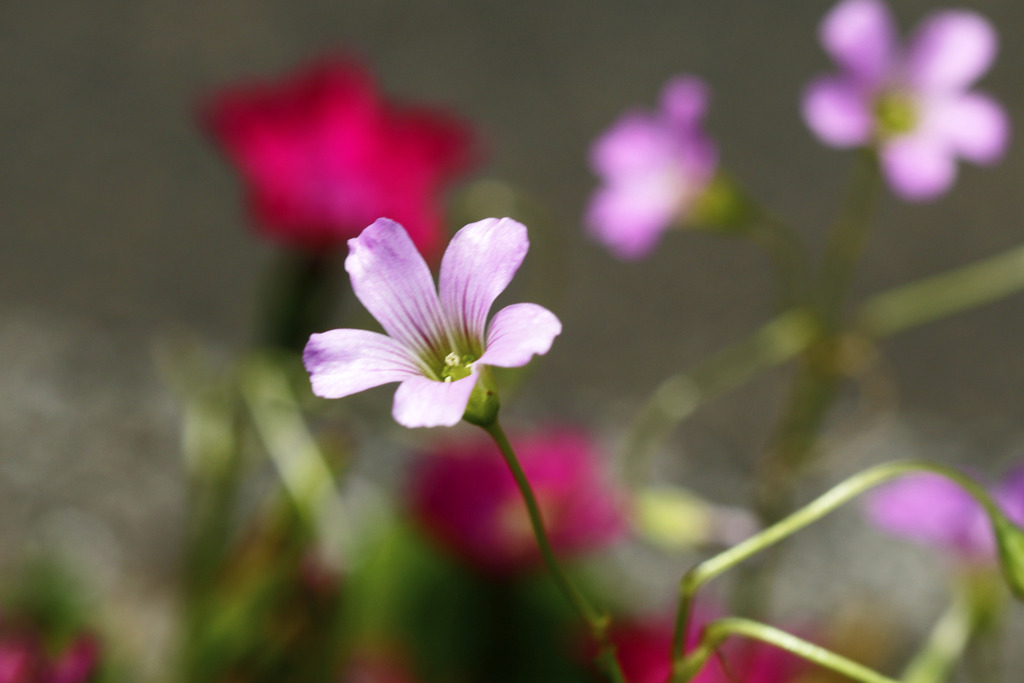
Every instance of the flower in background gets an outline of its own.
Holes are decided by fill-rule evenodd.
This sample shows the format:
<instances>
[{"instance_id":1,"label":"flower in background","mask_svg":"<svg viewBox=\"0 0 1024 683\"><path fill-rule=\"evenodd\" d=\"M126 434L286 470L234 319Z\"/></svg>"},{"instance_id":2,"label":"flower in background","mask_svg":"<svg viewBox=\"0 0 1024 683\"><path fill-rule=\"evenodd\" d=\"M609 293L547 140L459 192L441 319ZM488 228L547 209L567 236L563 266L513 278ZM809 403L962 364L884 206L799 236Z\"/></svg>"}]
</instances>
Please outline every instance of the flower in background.
<instances>
[{"instance_id":1,"label":"flower in background","mask_svg":"<svg viewBox=\"0 0 1024 683\"><path fill-rule=\"evenodd\" d=\"M940 476L931 474L921 474L905 478L881 488L868 498L865 507L868 518L876 525L885 531L941 547L968 561L974 562L995 560L996 544L988 518L979 504L959 486ZM1011 520L1024 525L1024 466L1012 472L992 490L993 497Z\"/></svg>"},{"instance_id":2,"label":"flower in background","mask_svg":"<svg viewBox=\"0 0 1024 683\"><path fill-rule=\"evenodd\" d=\"M411 513L430 536L475 567L493 574L508 574L538 567L542 561L531 528L527 510L514 480L495 446L489 442L475 442L438 449L421 460L410 481ZM622 496L608 484L598 451L588 437L574 430L554 429L513 440L524 471L536 495L553 549L560 556L600 549L619 537L625 529Z\"/></svg>"},{"instance_id":3,"label":"flower in background","mask_svg":"<svg viewBox=\"0 0 1024 683\"><path fill-rule=\"evenodd\" d=\"M981 165L995 162L1006 149L1009 133L1008 120L1001 106L990 97L967 89L990 67L996 53L997 39L991 24L973 11L949 10L933 13L921 23L903 50L897 43L895 24L886 5L879 0L847 0L832 9L820 26L820 41L842 71L813 81L803 95L803 115L808 125L824 143L837 147L878 146L882 169L894 192L906 200L926 200L946 192L955 179L957 156Z\"/></svg>"},{"instance_id":4,"label":"flower in background","mask_svg":"<svg viewBox=\"0 0 1024 683\"><path fill-rule=\"evenodd\" d=\"M438 293L427 265L403 227L390 219L379 219L350 242L345 264L355 294L388 334L344 328L312 335L302 356L316 395L335 399L391 382L400 382L394 401L394 420L407 427L453 426L462 419L484 366L515 367L527 364L534 354L546 354L562 325L550 311L533 303L512 304L499 311L487 325L487 316L496 297L507 287L529 248L526 227L510 218L489 219L467 225L453 237L441 261Z\"/></svg>"},{"instance_id":5,"label":"flower in background","mask_svg":"<svg viewBox=\"0 0 1024 683\"><path fill-rule=\"evenodd\" d=\"M63 647L55 651L48 648L41 634L25 629L15 629L5 624L0 631L0 683L86 683L94 679L99 663L99 646L95 638L89 635L79 635Z\"/></svg>"},{"instance_id":6,"label":"flower in background","mask_svg":"<svg viewBox=\"0 0 1024 683\"><path fill-rule=\"evenodd\" d=\"M249 205L260 227L271 237L289 246L317 250L336 247L381 216L390 216L405 225L418 249L432 257L442 242L443 224L438 196L445 184L469 168L476 155L472 132L466 124L444 112L426 108L400 106L381 98L369 73L354 61L325 61L299 71L281 81L226 88L213 96L202 111L203 123L233 163L238 167L247 188Z\"/></svg>"},{"instance_id":7,"label":"flower in background","mask_svg":"<svg viewBox=\"0 0 1024 683\"><path fill-rule=\"evenodd\" d=\"M730 683L741 681L745 683L786 683L797 680L809 667L807 663L788 652L756 641L732 641L721 648L722 657L712 657L695 677L692 683ZM611 635L626 683L663 683L670 678L672 667L671 655L674 623L669 619L614 622ZM699 628L691 634L690 648L696 645Z\"/></svg>"},{"instance_id":8,"label":"flower in background","mask_svg":"<svg viewBox=\"0 0 1024 683\"><path fill-rule=\"evenodd\" d=\"M631 112L622 117L593 144L590 157L591 167L604 183L592 198L584 219L591 234L621 259L637 259L650 252L670 224L686 221L714 176L717 163L717 150L702 128L702 121L708 102L707 88L701 80L691 76L678 76L669 81L663 89L660 110L655 112Z\"/></svg>"}]
</instances>

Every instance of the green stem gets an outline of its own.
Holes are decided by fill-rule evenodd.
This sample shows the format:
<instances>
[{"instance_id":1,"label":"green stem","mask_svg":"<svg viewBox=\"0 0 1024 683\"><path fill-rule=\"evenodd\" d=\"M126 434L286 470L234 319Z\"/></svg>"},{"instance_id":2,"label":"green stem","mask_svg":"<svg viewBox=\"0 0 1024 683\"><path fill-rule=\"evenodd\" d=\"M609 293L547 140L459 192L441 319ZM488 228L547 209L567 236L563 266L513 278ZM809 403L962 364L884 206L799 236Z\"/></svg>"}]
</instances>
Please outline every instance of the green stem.
<instances>
[{"instance_id":1,"label":"green stem","mask_svg":"<svg viewBox=\"0 0 1024 683\"><path fill-rule=\"evenodd\" d=\"M741 618L723 618L709 624L699 644L690 656L675 665L671 683L686 683L694 678L721 644L730 636L741 636L764 642L789 652L804 659L864 683L898 683L893 679L882 675L862 665L772 626Z\"/></svg>"},{"instance_id":2,"label":"green stem","mask_svg":"<svg viewBox=\"0 0 1024 683\"><path fill-rule=\"evenodd\" d=\"M873 150L865 149L859 153L844 212L830 234L823 259L819 285L821 294L820 306L826 323L831 327L837 326L841 320L847 292L866 242L879 188L879 172L877 159Z\"/></svg>"},{"instance_id":3,"label":"green stem","mask_svg":"<svg viewBox=\"0 0 1024 683\"><path fill-rule=\"evenodd\" d=\"M690 371L671 376L662 382L640 410L627 432L621 454L630 481L640 481L649 459L676 425L695 411L702 403L719 396L741 385L760 372L789 360L804 350L817 334L813 316L806 311L792 310L775 318L757 330L748 338L722 350Z\"/></svg>"},{"instance_id":4,"label":"green stem","mask_svg":"<svg viewBox=\"0 0 1024 683\"><path fill-rule=\"evenodd\" d=\"M686 573L681 581L673 649L674 657L678 660L684 653L694 595L702 585L756 554L770 547L842 506L854 498L879 485L894 479L912 474L924 472L940 475L959 485L981 505L991 522L1000 547L1002 565L1005 578L1015 592L1020 592L1022 567L1021 555L1024 551L1024 533L1009 522L984 488L970 478L954 469L925 461L897 461L872 467L850 477L803 507L744 541L693 567Z\"/></svg>"},{"instance_id":5,"label":"green stem","mask_svg":"<svg viewBox=\"0 0 1024 683\"><path fill-rule=\"evenodd\" d=\"M986 259L902 286L873 297L862 306L858 316L859 326L872 336L886 336L988 303L1024 288L1024 244Z\"/></svg>"},{"instance_id":6,"label":"green stem","mask_svg":"<svg viewBox=\"0 0 1024 683\"><path fill-rule=\"evenodd\" d=\"M962 657L971 636L974 619L970 603L963 591L959 591L951 604L936 624L925 644L909 663L905 669L901 680L905 683L941 683L949 678L955 665Z\"/></svg>"},{"instance_id":7,"label":"green stem","mask_svg":"<svg viewBox=\"0 0 1024 683\"><path fill-rule=\"evenodd\" d=\"M765 250L772 262L777 280L778 294L778 310L783 311L793 307L807 305L808 289L811 267L805 248L797 235L788 225L758 207L755 211L755 220L741 233L753 242Z\"/></svg>"},{"instance_id":8,"label":"green stem","mask_svg":"<svg viewBox=\"0 0 1024 683\"><path fill-rule=\"evenodd\" d=\"M496 418L495 419L488 423L480 425L493 439L501 452L515 480L526 505L533 532L546 567L560 589L589 628L592 636L599 645L598 662L614 683L626 683L615 654L615 649L609 638L610 617L593 607L560 566L546 533L541 512L530 484L508 439Z\"/></svg>"}]
</instances>

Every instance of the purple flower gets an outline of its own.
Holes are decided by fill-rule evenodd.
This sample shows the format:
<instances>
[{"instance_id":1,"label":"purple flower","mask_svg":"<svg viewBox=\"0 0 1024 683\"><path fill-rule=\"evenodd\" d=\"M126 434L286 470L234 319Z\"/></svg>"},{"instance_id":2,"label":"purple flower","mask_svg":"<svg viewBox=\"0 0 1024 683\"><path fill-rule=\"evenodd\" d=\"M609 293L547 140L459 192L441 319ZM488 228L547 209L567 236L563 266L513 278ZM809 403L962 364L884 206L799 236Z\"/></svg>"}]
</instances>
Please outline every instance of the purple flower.
<instances>
[{"instance_id":1,"label":"purple flower","mask_svg":"<svg viewBox=\"0 0 1024 683\"><path fill-rule=\"evenodd\" d=\"M707 87L693 76L678 76L669 81L663 90L660 111L627 113L593 144L590 159L592 168L604 183L592 197L585 219L589 232L621 259L636 259L648 254L671 223L685 221L713 177L717 162L716 148L700 126L708 101Z\"/></svg>"},{"instance_id":2,"label":"purple flower","mask_svg":"<svg viewBox=\"0 0 1024 683\"><path fill-rule=\"evenodd\" d=\"M877 145L884 174L895 193L906 200L927 200L946 192L955 179L957 156L982 165L995 162L1006 148L1009 134L1008 120L1001 106L988 96L967 90L990 66L997 50L997 38L989 22L971 10L948 10L930 14L915 31L904 50L897 44L895 24L885 4L878 0L844 0L826 16L820 27L820 41L841 69L840 73L818 78L810 84L803 95L803 115L810 128L824 143L838 147Z\"/></svg>"},{"instance_id":3,"label":"purple flower","mask_svg":"<svg viewBox=\"0 0 1024 683\"><path fill-rule=\"evenodd\" d=\"M961 488L944 477L931 474L922 474L903 479L880 489L867 499L866 514L874 524L891 533L942 547L969 561L987 561L995 559L996 545L988 518L979 504ZM1019 524L1024 523L1024 466L1012 472L992 490L993 497L1010 519Z\"/></svg>"},{"instance_id":4,"label":"purple flower","mask_svg":"<svg viewBox=\"0 0 1024 683\"><path fill-rule=\"evenodd\" d=\"M532 303L513 304L499 311L487 326L487 317L494 300L507 287L529 248L525 226L511 219L486 219L466 226L453 237L441 261L438 294L427 265L402 226L382 217L350 241L345 264L356 296L383 327L387 335L364 330L340 329L312 335L302 356L316 395L336 399L390 382L400 382L393 405L394 420L407 427L452 426L462 418L483 366L516 367L525 365L533 355L546 353L561 330L561 322L547 309Z\"/></svg>"}]
</instances>

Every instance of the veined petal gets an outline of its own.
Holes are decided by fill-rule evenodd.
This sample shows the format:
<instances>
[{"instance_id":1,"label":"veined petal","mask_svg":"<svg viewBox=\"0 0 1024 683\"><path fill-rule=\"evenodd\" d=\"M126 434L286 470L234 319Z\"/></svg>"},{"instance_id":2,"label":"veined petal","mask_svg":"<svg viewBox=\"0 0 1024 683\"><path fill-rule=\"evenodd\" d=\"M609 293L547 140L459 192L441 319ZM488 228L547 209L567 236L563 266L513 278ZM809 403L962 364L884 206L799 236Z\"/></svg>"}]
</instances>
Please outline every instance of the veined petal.
<instances>
[{"instance_id":1,"label":"veined petal","mask_svg":"<svg viewBox=\"0 0 1024 683\"><path fill-rule=\"evenodd\" d=\"M1009 141L1009 123L1003 107L991 98L977 93L958 94L929 107L929 117L957 154L976 163L993 163L1001 157Z\"/></svg>"},{"instance_id":2,"label":"veined petal","mask_svg":"<svg viewBox=\"0 0 1024 683\"><path fill-rule=\"evenodd\" d=\"M546 353L550 348L554 339L562 330L561 323L555 315L543 307L530 303L520 303L503 308L492 319L488 333L486 350L477 362L482 364L503 367L519 367L529 362L533 355Z\"/></svg>"},{"instance_id":3,"label":"veined petal","mask_svg":"<svg viewBox=\"0 0 1024 683\"><path fill-rule=\"evenodd\" d=\"M873 132L874 122L867 94L856 83L840 77L822 77L812 82L805 90L802 100L802 113L807 126L826 144L838 147L851 147L867 144Z\"/></svg>"},{"instance_id":4,"label":"veined petal","mask_svg":"<svg viewBox=\"0 0 1024 683\"><path fill-rule=\"evenodd\" d=\"M980 15L966 10L947 10L930 15L915 31L909 44L907 58L908 76L916 87L927 89L954 90L966 87L984 73L990 66L996 53L998 40L995 32L990 23Z\"/></svg>"},{"instance_id":5,"label":"veined petal","mask_svg":"<svg viewBox=\"0 0 1024 683\"><path fill-rule=\"evenodd\" d=\"M351 278L353 290L358 298L391 337L397 340L421 357L432 355L441 357L450 352L439 301L429 269L404 228L392 220L381 218L368 227L356 238L349 240L349 253L344 265Z\"/></svg>"},{"instance_id":6,"label":"veined petal","mask_svg":"<svg viewBox=\"0 0 1024 683\"><path fill-rule=\"evenodd\" d=\"M339 398L387 383L406 380L422 374L407 348L392 338L371 331L351 329L339 329L312 335L304 350L303 361L310 378L314 394L326 398Z\"/></svg>"},{"instance_id":7,"label":"veined petal","mask_svg":"<svg viewBox=\"0 0 1024 683\"><path fill-rule=\"evenodd\" d=\"M911 201L922 201L935 198L949 189L956 177L956 166L952 151L942 141L922 136L908 136L888 142L882 149L881 158L882 168L889 183L895 193L902 198Z\"/></svg>"},{"instance_id":8,"label":"veined petal","mask_svg":"<svg viewBox=\"0 0 1024 683\"><path fill-rule=\"evenodd\" d=\"M896 33L894 22L886 5L879 0L847 0L831 10L822 22L819 32L820 42L834 60L861 83L868 85L878 85L890 70L894 58Z\"/></svg>"},{"instance_id":9,"label":"veined petal","mask_svg":"<svg viewBox=\"0 0 1024 683\"><path fill-rule=\"evenodd\" d=\"M398 423L410 428L423 427L453 426L461 420L478 377L475 372L465 378L449 382L436 381L423 376L410 377L401 383L396 392L393 405L393 417Z\"/></svg>"},{"instance_id":10,"label":"veined petal","mask_svg":"<svg viewBox=\"0 0 1024 683\"><path fill-rule=\"evenodd\" d=\"M511 218L496 219L492 218L467 225L453 237L443 257L440 270L439 285L442 309L450 331L454 333L455 339L469 346L465 351L481 354L487 316L495 299L505 289L520 266L529 248L526 227Z\"/></svg>"}]
</instances>

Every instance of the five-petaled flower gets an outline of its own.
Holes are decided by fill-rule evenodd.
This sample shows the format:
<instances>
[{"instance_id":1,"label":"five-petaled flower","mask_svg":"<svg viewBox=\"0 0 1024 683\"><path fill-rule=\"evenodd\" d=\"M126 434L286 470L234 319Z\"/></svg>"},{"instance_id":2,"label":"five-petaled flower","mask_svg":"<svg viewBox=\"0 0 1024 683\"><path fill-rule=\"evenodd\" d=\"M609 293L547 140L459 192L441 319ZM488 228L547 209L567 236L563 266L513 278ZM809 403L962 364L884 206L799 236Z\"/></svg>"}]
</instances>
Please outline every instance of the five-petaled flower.
<instances>
[{"instance_id":1,"label":"five-petaled flower","mask_svg":"<svg viewBox=\"0 0 1024 683\"><path fill-rule=\"evenodd\" d=\"M591 150L591 166L604 183L591 199L585 218L587 226L592 235L619 257L625 259L641 258L652 250L664 231L674 222L684 222L714 176L717 163L717 149L703 130L702 123L709 95L703 82L693 76L678 76L668 82L662 92L660 112L628 112L595 142Z\"/></svg>"},{"instance_id":2,"label":"five-petaled flower","mask_svg":"<svg viewBox=\"0 0 1024 683\"><path fill-rule=\"evenodd\" d=\"M996 544L988 517L978 502L959 486L940 476L931 474L922 474L903 479L883 487L867 499L866 512L872 522L888 532L938 546L969 562L987 562L995 560ZM1018 467L992 490L992 496L1011 520L1024 525L1024 467Z\"/></svg>"},{"instance_id":3,"label":"five-petaled flower","mask_svg":"<svg viewBox=\"0 0 1024 683\"><path fill-rule=\"evenodd\" d=\"M415 520L436 541L475 568L494 575L513 574L540 566L541 558L525 506L514 479L493 444L473 441L439 447L419 461L410 481L409 499ZM587 435L574 429L555 428L514 439L522 467L539 503L553 551L562 556L596 550L611 543L625 531L624 495L609 484L599 451Z\"/></svg>"},{"instance_id":4,"label":"five-petaled flower","mask_svg":"<svg viewBox=\"0 0 1024 683\"><path fill-rule=\"evenodd\" d=\"M904 50L897 44L895 24L882 0L846 0L833 9L820 25L820 41L841 69L840 73L814 79L803 95L803 115L810 128L823 142L838 147L877 146L884 174L896 195L908 200L926 200L940 195L952 185L956 175L956 156L981 164L994 163L1006 149L1009 133L1008 120L1001 106L987 95L968 91L969 86L988 69L996 53L997 38L989 22L971 10L949 10L933 13L918 27Z\"/></svg>"},{"instance_id":5,"label":"five-petaled flower","mask_svg":"<svg viewBox=\"0 0 1024 683\"><path fill-rule=\"evenodd\" d=\"M529 248L526 227L510 218L486 219L463 227L452 239L440 263L439 297L427 265L400 224L382 217L350 241L345 265L355 294L388 334L344 328L312 335L302 356L315 394L328 398L338 398L391 382L401 382L394 398L393 417L406 427L452 426L461 420L484 366L515 367L525 365L533 355L547 353L562 324L549 310L532 303L513 304L500 310L487 325L487 317L494 300L508 285Z\"/></svg>"},{"instance_id":6,"label":"five-petaled flower","mask_svg":"<svg viewBox=\"0 0 1024 683\"><path fill-rule=\"evenodd\" d=\"M381 98L368 71L352 60L324 60L281 81L222 89L203 107L203 123L239 170L246 184L250 207L261 229L276 240L294 248L318 250L339 246L380 216L389 216L405 225L416 245L425 255L434 256L442 243L443 221L438 197L445 184L467 169L477 156L472 132L466 124L444 112L422 107L399 106Z\"/></svg>"}]
</instances>

